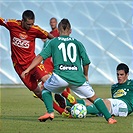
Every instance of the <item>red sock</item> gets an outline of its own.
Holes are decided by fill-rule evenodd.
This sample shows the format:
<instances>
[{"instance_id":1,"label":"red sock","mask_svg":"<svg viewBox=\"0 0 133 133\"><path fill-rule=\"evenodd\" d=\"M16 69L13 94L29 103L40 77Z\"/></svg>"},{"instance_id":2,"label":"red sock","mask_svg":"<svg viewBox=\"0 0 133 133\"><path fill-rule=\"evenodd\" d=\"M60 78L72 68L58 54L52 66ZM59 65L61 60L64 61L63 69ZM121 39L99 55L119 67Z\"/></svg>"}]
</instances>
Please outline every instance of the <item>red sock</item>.
<instances>
[{"instance_id":1,"label":"red sock","mask_svg":"<svg viewBox=\"0 0 133 133\"><path fill-rule=\"evenodd\" d=\"M66 100L69 94L67 91L63 91L62 94L62 96L66 98Z\"/></svg>"},{"instance_id":2,"label":"red sock","mask_svg":"<svg viewBox=\"0 0 133 133\"><path fill-rule=\"evenodd\" d=\"M67 86L66 90L69 94L70 92L70 88L68 87Z\"/></svg>"},{"instance_id":3,"label":"red sock","mask_svg":"<svg viewBox=\"0 0 133 133\"><path fill-rule=\"evenodd\" d=\"M68 95L72 95L70 94L66 91L63 91L62 94L62 96L66 98L70 103L74 105L75 104L77 103L76 99L74 97L75 101L74 99L73 103L70 102L68 98Z\"/></svg>"},{"instance_id":4,"label":"red sock","mask_svg":"<svg viewBox=\"0 0 133 133\"><path fill-rule=\"evenodd\" d=\"M61 114L64 112L64 109L59 106L53 101L53 107L55 110Z\"/></svg>"}]
</instances>

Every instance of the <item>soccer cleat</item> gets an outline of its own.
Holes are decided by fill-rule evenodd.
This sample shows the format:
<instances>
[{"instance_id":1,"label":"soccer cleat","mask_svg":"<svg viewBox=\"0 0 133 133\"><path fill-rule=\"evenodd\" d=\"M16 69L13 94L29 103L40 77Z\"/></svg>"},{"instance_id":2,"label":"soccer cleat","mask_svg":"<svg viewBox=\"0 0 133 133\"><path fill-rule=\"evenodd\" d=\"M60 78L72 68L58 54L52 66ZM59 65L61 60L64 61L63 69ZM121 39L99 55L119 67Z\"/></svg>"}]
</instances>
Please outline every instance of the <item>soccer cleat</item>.
<instances>
[{"instance_id":1,"label":"soccer cleat","mask_svg":"<svg viewBox=\"0 0 133 133\"><path fill-rule=\"evenodd\" d=\"M41 116L37 119L41 122L44 122L49 119L52 121L54 118L54 112L50 113L47 113L42 116Z\"/></svg>"},{"instance_id":2,"label":"soccer cleat","mask_svg":"<svg viewBox=\"0 0 133 133\"><path fill-rule=\"evenodd\" d=\"M62 112L62 117L66 117L69 118L71 116L70 113Z\"/></svg>"},{"instance_id":3,"label":"soccer cleat","mask_svg":"<svg viewBox=\"0 0 133 133\"><path fill-rule=\"evenodd\" d=\"M62 117L72 118L71 117L71 112L69 107L69 110L67 106L66 110L65 108L63 113L62 111Z\"/></svg>"},{"instance_id":4,"label":"soccer cleat","mask_svg":"<svg viewBox=\"0 0 133 133\"><path fill-rule=\"evenodd\" d=\"M33 97L36 98L38 98L38 96L33 93Z\"/></svg>"},{"instance_id":5,"label":"soccer cleat","mask_svg":"<svg viewBox=\"0 0 133 133\"><path fill-rule=\"evenodd\" d=\"M58 103L61 108L65 109L66 105L66 102L64 98L59 94L55 94L55 99L57 103Z\"/></svg>"},{"instance_id":6,"label":"soccer cleat","mask_svg":"<svg viewBox=\"0 0 133 133\"><path fill-rule=\"evenodd\" d=\"M70 94L69 93L67 99L72 105L73 103L73 105L77 103L75 98Z\"/></svg>"},{"instance_id":7,"label":"soccer cleat","mask_svg":"<svg viewBox=\"0 0 133 133\"><path fill-rule=\"evenodd\" d=\"M113 118L109 118L108 120L108 124L114 124L118 122Z\"/></svg>"}]
</instances>

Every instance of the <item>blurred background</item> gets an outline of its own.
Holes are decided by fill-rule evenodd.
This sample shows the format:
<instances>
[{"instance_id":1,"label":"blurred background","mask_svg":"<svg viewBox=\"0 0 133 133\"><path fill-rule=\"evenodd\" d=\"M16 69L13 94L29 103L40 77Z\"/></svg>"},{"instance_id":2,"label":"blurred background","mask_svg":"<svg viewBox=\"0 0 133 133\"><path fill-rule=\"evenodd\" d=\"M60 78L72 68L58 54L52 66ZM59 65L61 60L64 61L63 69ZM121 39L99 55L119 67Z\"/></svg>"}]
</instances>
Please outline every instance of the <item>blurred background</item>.
<instances>
[{"instance_id":1,"label":"blurred background","mask_svg":"<svg viewBox=\"0 0 133 133\"><path fill-rule=\"evenodd\" d=\"M112 84L117 82L116 76L116 72L115 70L117 65L122 62L127 64L130 69L130 74L129 78L133 78L133 46L132 42L133 38L133 29L132 21L133 5L132 0L123 0L119 1L109 0L104 1L98 0L66 0L21 0L0 0L0 17L7 19L21 19L22 11L29 9L34 11L36 18L35 23L45 30L50 31L49 20L52 17L56 17L59 22L63 18L67 18L70 20L72 27L72 32L71 36L77 39L82 42L86 49L90 59L91 63L89 70L89 82L92 84ZM22 83L15 71L11 62L10 41L9 31L3 27L0 27L0 83L3 84L22 84ZM36 55L40 52L43 46L43 42L36 38Z\"/></svg>"}]
</instances>

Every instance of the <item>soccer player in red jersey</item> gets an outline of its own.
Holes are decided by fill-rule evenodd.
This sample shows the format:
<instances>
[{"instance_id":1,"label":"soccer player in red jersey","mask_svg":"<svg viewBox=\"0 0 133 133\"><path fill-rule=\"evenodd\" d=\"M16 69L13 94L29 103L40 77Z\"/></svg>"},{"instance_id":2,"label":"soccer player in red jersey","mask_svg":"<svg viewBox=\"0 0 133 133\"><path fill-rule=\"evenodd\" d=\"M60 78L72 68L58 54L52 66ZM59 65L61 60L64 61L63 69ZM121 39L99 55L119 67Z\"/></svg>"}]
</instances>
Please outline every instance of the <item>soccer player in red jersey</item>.
<instances>
[{"instance_id":1,"label":"soccer player in red jersey","mask_svg":"<svg viewBox=\"0 0 133 133\"><path fill-rule=\"evenodd\" d=\"M29 90L34 92L41 100L42 98L42 94L41 96L42 89L38 86L38 82L42 80L42 79L46 81L49 76L48 74L49 74L46 70L43 64L40 64L36 67L27 75L25 79L21 78L21 73L29 66L36 56L35 53L35 39L38 38L44 39L48 38L50 39L54 38L54 36L39 27L40 26L34 25L35 17L34 13L30 10L27 10L23 12L22 16L22 20L11 20L13 19L5 20L7 19L0 18L0 24L9 30L11 39L11 50L12 54L11 56L14 67L15 70L23 82ZM56 106L55 102L53 102L54 105L56 110L60 107ZM65 109L61 109L59 113L62 113L64 110Z\"/></svg>"},{"instance_id":2,"label":"soccer player in red jersey","mask_svg":"<svg viewBox=\"0 0 133 133\"><path fill-rule=\"evenodd\" d=\"M36 56L35 53L35 38L40 38L44 39L48 38L51 39L54 37L46 31L42 30L39 26L35 25L34 24L35 17L33 12L31 10L27 10L23 12L22 16L22 20L14 20L10 19L8 20L1 18L0 19L0 25L4 26L5 27L10 31L11 43L11 50L12 54L11 56L15 70L25 85L32 91L40 98L41 98L41 91L39 87L38 86L38 81L39 81L43 78L47 79L48 75L46 74L48 74L45 70L44 66L41 64L40 64L34 69L32 71L29 75L27 75L25 79L22 79L20 75L21 75L22 71L26 69L24 68L27 68Z\"/></svg>"},{"instance_id":3,"label":"soccer player in red jersey","mask_svg":"<svg viewBox=\"0 0 133 133\"><path fill-rule=\"evenodd\" d=\"M59 36L59 32L57 26L57 19L53 17L50 19L50 24L52 31L50 31L50 35L51 33L54 37L58 37Z\"/></svg>"}]
</instances>

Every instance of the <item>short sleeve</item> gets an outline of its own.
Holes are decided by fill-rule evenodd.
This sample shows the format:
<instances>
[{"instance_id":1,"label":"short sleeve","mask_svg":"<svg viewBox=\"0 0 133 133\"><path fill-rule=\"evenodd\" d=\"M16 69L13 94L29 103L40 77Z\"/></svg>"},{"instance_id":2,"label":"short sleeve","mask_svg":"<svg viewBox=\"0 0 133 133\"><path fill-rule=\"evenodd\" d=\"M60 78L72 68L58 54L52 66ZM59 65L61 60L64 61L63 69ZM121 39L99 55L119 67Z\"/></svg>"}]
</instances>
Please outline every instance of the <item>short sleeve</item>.
<instances>
[{"instance_id":1,"label":"short sleeve","mask_svg":"<svg viewBox=\"0 0 133 133\"><path fill-rule=\"evenodd\" d=\"M5 27L9 30L11 29L11 26L13 22L17 22L16 21L15 19L6 19L0 18L0 25L4 26Z\"/></svg>"},{"instance_id":2,"label":"short sleeve","mask_svg":"<svg viewBox=\"0 0 133 133\"><path fill-rule=\"evenodd\" d=\"M36 25L32 27L35 28L37 31L37 37L36 35L37 38L46 39L48 36L48 32L40 28L40 27Z\"/></svg>"},{"instance_id":3,"label":"short sleeve","mask_svg":"<svg viewBox=\"0 0 133 133\"><path fill-rule=\"evenodd\" d=\"M52 56L52 40L48 40L50 41L46 42L46 46L44 47L39 55L43 57L44 60L47 59L47 58Z\"/></svg>"}]
</instances>

